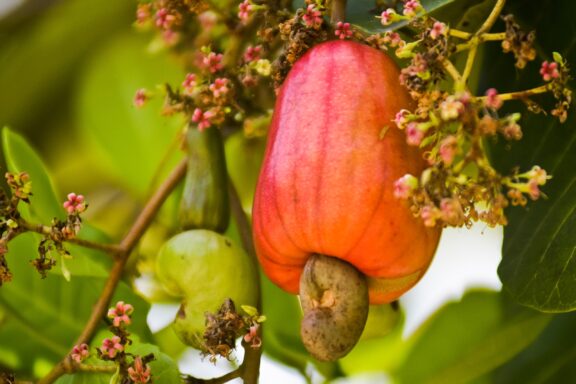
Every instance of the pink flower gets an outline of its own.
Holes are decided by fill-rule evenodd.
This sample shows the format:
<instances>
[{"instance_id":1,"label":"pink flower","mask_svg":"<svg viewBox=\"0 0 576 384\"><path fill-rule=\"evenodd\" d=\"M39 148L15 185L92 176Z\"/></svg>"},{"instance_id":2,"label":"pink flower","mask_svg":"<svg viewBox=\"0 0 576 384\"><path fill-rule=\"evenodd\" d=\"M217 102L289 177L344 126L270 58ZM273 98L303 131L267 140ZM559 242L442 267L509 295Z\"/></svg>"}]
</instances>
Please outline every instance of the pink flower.
<instances>
[{"instance_id":1,"label":"pink flower","mask_svg":"<svg viewBox=\"0 0 576 384\"><path fill-rule=\"evenodd\" d=\"M530 180L527 185L527 190L529 195L532 200L536 200L540 197L541 193L538 183L534 180Z\"/></svg>"},{"instance_id":2,"label":"pink flower","mask_svg":"<svg viewBox=\"0 0 576 384\"><path fill-rule=\"evenodd\" d=\"M261 339L258 335L259 324L254 324L256 325L251 326L248 333L244 335L244 341L248 343L252 342L251 343L251 347L254 348L258 348L260 347L262 343Z\"/></svg>"},{"instance_id":3,"label":"pink flower","mask_svg":"<svg viewBox=\"0 0 576 384\"><path fill-rule=\"evenodd\" d=\"M175 15L170 14L166 8L161 8L156 12L155 19L156 26L162 29L169 29L173 24L176 19Z\"/></svg>"},{"instance_id":4,"label":"pink flower","mask_svg":"<svg viewBox=\"0 0 576 384\"><path fill-rule=\"evenodd\" d=\"M136 108L141 108L148 99L147 91L144 89L138 89L136 93L133 100L134 106L138 107Z\"/></svg>"},{"instance_id":5,"label":"pink flower","mask_svg":"<svg viewBox=\"0 0 576 384\"><path fill-rule=\"evenodd\" d=\"M185 78L185 79L182 84L182 86L184 90L184 94L189 95L193 93L194 89L196 86L196 75L193 73L188 73Z\"/></svg>"},{"instance_id":6,"label":"pink flower","mask_svg":"<svg viewBox=\"0 0 576 384\"><path fill-rule=\"evenodd\" d=\"M102 355L110 359L114 359L118 353L124 351L124 346L121 342L120 337L114 335L111 339L107 338L103 340L102 345L100 348L100 351Z\"/></svg>"},{"instance_id":7,"label":"pink flower","mask_svg":"<svg viewBox=\"0 0 576 384\"><path fill-rule=\"evenodd\" d=\"M196 108L194 112L193 111L192 121L198 123L198 128L201 132L202 131L207 128L209 128L212 124L211 120L214 116L214 112L208 111L203 112L200 108Z\"/></svg>"},{"instance_id":8,"label":"pink flower","mask_svg":"<svg viewBox=\"0 0 576 384\"><path fill-rule=\"evenodd\" d=\"M140 356L136 356L134 360L133 365L128 368L128 374L133 383L140 384L148 383L151 378L151 371L150 367L146 364L144 364Z\"/></svg>"},{"instance_id":9,"label":"pink flower","mask_svg":"<svg viewBox=\"0 0 576 384\"><path fill-rule=\"evenodd\" d=\"M341 40L352 37L353 33L351 29L350 23L348 23L338 22L336 27L335 34Z\"/></svg>"},{"instance_id":10,"label":"pink flower","mask_svg":"<svg viewBox=\"0 0 576 384\"><path fill-rule=\"evenodd\" d=\"M452 163L458 149L456 136L450 135L441 141L439 152L441 158L445 165L449 165Z\"/></svg>"},{"instance_id":11,"label":"pink flower","mask_svg":"<svg viewBox=\"0 0 576 384\"><path fill-rule=\"evenodd\" d=\"M63 207L67 210L68 214L80 213L86 210L86 206L85 199L83 195L77 195L74 193L69 193L67 196L67 200L63 203Z\"/></svg>"},{"instance_id":12,"label":"pink flower","mask_svg":"<svg viewBox=\"0 0 576 384\"><path fill-rule=\"evenodd\" d=\"M119 301L116 305L108 310L107 317L113 319L113 323L114 327L120 327L122 324L127 325L131 324L131 320L130 316L133 312L133 306L129 304L125 304L123 301Z\"/></svg>"},{"instance_id":13,"label":"pink flower","mask_svg":"<svg viewBox=\"0 0 576 384\"><path fill-rule=\"evenodd\" d=\"M203 58L203 62L202 63L206 69L207 68L211 73L215 73L217 72L223 68L222 59L223 59L223 55L221 54L217 54L213 52L211 52Z\"/></svg>"},{"instance_id":14,"label":"pink flower","mask_svg":"<svg viewBox=\"0 0 576 384\"><path fill-rule=\"evenodd\" d=\"M386 26L388 25L397 19L397 14L395 10L391 8L389 8L382 12L380 17L382 25Z\"/></svg>"},{"instance_id":15,"label":"pink flower","mask_svg":"<svg viewBox=\"0 0 576 384\"><path fill-rule=\"evenodd\" d=\"M403 14L408 17L414 17L419 9L421 9L421 5L419 1L417 0L407 0L404 6Z\"/></svg>"},{"instance_id":16,"label":"pink flower","mask_svg":"<svg viewBox=\"0 0 576 384\"><path fill-rule=\"evenodd\" d=\"M238 16L240 20L245 21L249 18L249 15L253 7L252 6L249 0L244 0L243 2L239 4L239 9Z\"/></svg>"},{"instance_id":17,"label":"pink flower","mask_svg":"<svg viewBox=\"0 0 576 384\"><path fill-rule=\"evenodd\" d=\"M393 121L397 126L400 130L405 128L408 121L407 117L410 113L407 109L403 109L398 112L397 112Z\"/></svg>"},{"instance_id":18,"label":"pink flower","mask_svg":"<svg viewBox=\"0 0 576 384\"><path fill-rule=\"evenodd\" d=\"M412 192L418 187L418 180L412 174L407 174L395 181L394 186L394 197L402 199L406 199L411 196Z\"/></svg>"},{"instance_id":19,"label":"pink flower","mask_svg":"<svg viewBox=\"0 0 576 384\"><path fill-rule=\"evenodd\" d=\"M491 88L486 91L485 107L497 110L501 107L503 103L502 99L498 96L498 92L495 88Z\"/></svg>"},{"instance_id":20,"label":"pink flower","mask_svg":"<svg viewBox=\"0 0 576 384\"><path fill-rule=\"evenodd\" d=\"M259 45L254 47L252 46L248 46L245 52L243 57L246 62L250 62L260 60L261 56L262 47Z\"/></svg>"},{"instance_id":21,"label":"pink flower","mask_svg":"<svg viewBox=\"0 0 576 384\"><path fill-rule=\"evenodd\" d=\"M537 165L535 165L527 174L531 181L533 181L538 185L544 185L551 176L548 176L546 170L543 169Z\"/></svg>"},{"instance_id":22,"label":"pink flower","mask_svg":"<svg viewBox=\"0 0 576 384\"><path fill-rule=\"evenodd\" d=\"M139 4L137 8L136 17L138 25L139 24L143 24L148 21L151 16L151 12L150 11L151 5L149 4Z\"/></svg>"},{"instance_id":23,"label":"pink flower","mask_svg":"<svg viewBox=\"0 0 576 384\"><path fill-rule=\"evenodd\" d=\"M409 122L406 128L407 142L407 144L415 146L419 146L422 141L423 137L424 139L425 132L418 128L418 124L414 122Z\"/></svg>"},{"instance_id":24,"label":"pink flower","mask_svg":"<svg viewBox=\"0 0 576 384\"><path fill-rule=\"evenodd\" d=\"M445 36L447 31L447 27L444 23L436 21L433 25L429 33L431 38L435 40L436 39L441 36Z\"/></svg>"},{"instance_id":25,"label":"pink flower","mask_svg":"<svg viewBox=\"0 0 576 384\"><path fill-rule=\"evenodd\" d=\"M558 64L555 62L549 63L548 61L544 61L541 66L540 73L541 74L544 81L550 81L559 77Z\"/></svg>"},{"instance_id":26,"label":"pink flower","mask_svg":"<svg viewBox=\"0 0 576 384\"><path fill-rule=\"evenodd\" d=\"M72 359L78 363L80 363L88 357L90 353L89 352L89 348L87 344L83 343L84 344L76 345L74 346L70 355Z\"/></svg>"},{"instance_id":27,"label":"pink flower","mask_svg":"<svg viewBox=\"0 0 576 384\"><path fill-rule=\"evenodd\" d=\"M302 17L306 26L316 29L319 28L323 21L321 12L318 10L314 4L309 4L306 9L305 13Z\"/></svg>"},{"instance_id":28,"label":"pink flower","mask_svg":"<svg viewBox=\"0 0 576 384\"><path fill-rule=\"evenodd\" d=\"M401 37L397 32L387 31L384 35L384 42L392 47L399 47L405 44L405 43L401 38Z\"/></svg>"},{"instance_id":29,"label":"pink flower","mask_svg":"<svg viewBox=\"0 0 576 384\"><path fill-rule=\"evenodd\" d=\"M214 82L215 83L210 84L209 88L212 92L215 98L218 98L228 93L229 91L228 85L229 81L227 78L216 78Z\"/></svg>"}]
</instances>

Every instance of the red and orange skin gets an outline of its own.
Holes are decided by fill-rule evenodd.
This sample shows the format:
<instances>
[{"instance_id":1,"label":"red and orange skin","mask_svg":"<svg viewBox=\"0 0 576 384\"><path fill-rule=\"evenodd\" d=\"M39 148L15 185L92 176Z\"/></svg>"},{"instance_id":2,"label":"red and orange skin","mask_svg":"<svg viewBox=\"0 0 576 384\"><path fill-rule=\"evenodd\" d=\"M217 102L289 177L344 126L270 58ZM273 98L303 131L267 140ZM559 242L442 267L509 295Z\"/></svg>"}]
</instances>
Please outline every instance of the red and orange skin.
<instances>
[{"instance_id":1,"label":"red and orange skin","mask_svg":"<svg viewBox=\"0 0 576 384\"><path fill-rule=\"evenodd\" d=\"M432 260L440 235L440 229L424 227L421 219L414 217L405 201L394 198L393 183L407 173L419 175L425 166L419 149L407 145L405 134L392 123L396 113L411 106L409 95L399 83L399 70L392 60L376 49L350 41L331 41L315 46L295 64L281 87L276 103L263 164L256 191L253 212L253 233L258 258L267 276L284 290L296 294L299 290L299 279L308 257L313 254L321 254L345 260L353 265L367 277L370 302L376 304L393 301L414 285L422 277ZM380 133L388 127L382 138Z\"/></svg>"}]
</instances>

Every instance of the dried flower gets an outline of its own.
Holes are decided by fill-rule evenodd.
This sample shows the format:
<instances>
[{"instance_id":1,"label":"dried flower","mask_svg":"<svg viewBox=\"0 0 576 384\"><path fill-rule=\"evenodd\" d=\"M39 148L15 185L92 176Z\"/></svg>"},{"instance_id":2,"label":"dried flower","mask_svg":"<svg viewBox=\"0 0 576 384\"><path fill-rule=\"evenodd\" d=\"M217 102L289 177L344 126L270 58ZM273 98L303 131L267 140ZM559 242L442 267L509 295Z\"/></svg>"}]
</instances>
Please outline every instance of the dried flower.
<instances>
[{"instance_id":1,"label":"dried flower","mask_svg":"<svg viewBox=\"0 0 576 384\"><path fill-rule=\"evenodd\" d=\"M149 364L144 364L140 356L136 356L132 365L128 369L128 374L133 383L140 384L148 383L151 378L151 370Z\"/></svg>"}]
</instances>

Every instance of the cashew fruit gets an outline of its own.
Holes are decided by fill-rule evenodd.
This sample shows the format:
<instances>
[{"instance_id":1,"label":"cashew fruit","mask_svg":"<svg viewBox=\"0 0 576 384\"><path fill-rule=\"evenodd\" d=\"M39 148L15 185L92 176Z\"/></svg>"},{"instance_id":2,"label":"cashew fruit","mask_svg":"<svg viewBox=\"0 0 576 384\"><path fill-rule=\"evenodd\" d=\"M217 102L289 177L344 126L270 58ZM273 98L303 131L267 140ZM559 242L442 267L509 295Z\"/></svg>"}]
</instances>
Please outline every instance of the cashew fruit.
<instances>
[{"instance_id":1,"label":"cashew fruit","mask_svg":"<svg viewBox=\"0 0 576 384\"><path fill-rule=\"evenodd\" d=\"M205 313L217 311L228 297L237 305L246 305L255 306L258 298L257 286L254 282L259 278L258 273L248 255L229 238L209 230L189 230L181 233L167 240L160 249L156 262L156 267L158 278L168 292L175 296L182 298L182 305L174 321L174 329L183 342L201 350L205 323Z\"/></svg>"},{"instance_id":2,"label":"cashew fruit","mask_svg":"<svg viewBox=\"0 0 576 384\"><path fill-rule=\"evenodd\" d=\"M414 217L407 203L394 198L393 183L407 173L419 175L425 166L421 151L407 144L405 134L394 125L393 120L399 110L411 107L411 100L399 81L399 70L390 58L376 49L350 41L331 41L314 46L292 68L282 86L277 99L253 207L253 233L257 255L265 272L272 281L287 291L296 294L311 291L302 285L314 280L301 276L312 255L322 255L343 261L341 268L353 268L361 274L368 288L368 301L372 304L388 303L399 297L422 277L432 260L440 235L440 229L425 227L420 219ZM328 360L338 359L346 352L310 351L316 357ZM324 287L336 298L335 289L356 290L355 284ZM337 300L330 308L334 315L345 308ZM363 293L358 293L357 300L364 302ZM331 348L325 344L317 348ZM335 318L325 320L327 325ZM342 351L350 348L336 348Z\"/></svg>"},{"instance_id":3,"label":"cashew fruit","mask_svg":"<svg viewBox=\"0 0 576 384\"><path fill-rule=\"evenodd\" d=\"M184 187L179 209L180 224L183 229L208 229L223 233L228 226L230 214L227 185L227 174L223 143L220 130L212 128L201 131L189 125L186 135L186 144L188 156L188 164Z\"/></svg>"}]
</instances>

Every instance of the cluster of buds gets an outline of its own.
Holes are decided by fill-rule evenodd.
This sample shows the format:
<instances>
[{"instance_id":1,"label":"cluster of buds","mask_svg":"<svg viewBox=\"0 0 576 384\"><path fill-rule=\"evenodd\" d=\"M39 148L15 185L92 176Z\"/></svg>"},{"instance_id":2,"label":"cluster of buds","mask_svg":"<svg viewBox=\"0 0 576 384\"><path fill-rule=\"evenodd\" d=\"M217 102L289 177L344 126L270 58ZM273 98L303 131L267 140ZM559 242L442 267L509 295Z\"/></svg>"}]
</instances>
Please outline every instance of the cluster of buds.
<instances>
[{"instance_id":1,"label":"cluster of buds","mask_svg":"<svg viewBox=\"0 0 576 384\"><path fill-rule=\"evenodd\" d=\"M209 356L210 361L215 362L218 356L230 359L232 352L235 349L237 337L242 337L245 345L251 348L260 348L262 343L259 332L260 324L267 319L263 316L258 314L257 308L242 305L243 315L237 311L232 300L227 299L216 313L206 313L206 327L204 335L204 339L203 354Z\"/></svg>"},{"instance_id":2,"label":"cluster of buds","mask_svg":"<svg viewBox=\"0 0 576 384\"><path fill-rule=\"evenodd\" d=\"M525 205L528 198L534 200L542 196L540 189L550 177L538 166L527 172L506 177L498 173L490 164L485 149L485 139L499 135L507 140L520 140L523 135L519 122L520 113L502 115L500 109L505 101L521 98L533 111L541 108L529 97L546 92L551 92L558 102L551 113L564 122L572 94L567 85L570 71L561 56L555 53L553 62L543 62L540 71L544 85L527 91L501 94L494 88L488 89L483 96L473 96L466 88L466 76L470 73L459 74L449 60L452 53L479 43L471 42L472 34L450 30L445 24L426 15L416 17L423 9L417 1L405 1L402 15L394 9L385 10L379 17L384 25L407 19L413 28L420 31L413 42L403 41L397 33L389 31L372 37L369 42L382 49L394 48L397 57L411 60L401 72L400 79L418 105L414 111L403 110L398 112L394 120L395 125L406 132L407 144L419 147L424 151L428 167L418 179L415 175L406 175L395 182L394 189L397 198L408 200L415 215L421 217L425 225L470 226L474 221L481 220L491 226L507 224L504 209L509 205ZM518 69L524 67L527 61L535 59L535 52L532 46L534 34L522 32L511 16L505 16L506 33L489 35L491 40L501 39L504 52L513 52ZM454 81L454 91L439 90L438 83L450 75ZM464 45L452 41L454 37L468 40Z\"/></svg>"},{"instance_id":3,"label":"cluster of buds","mask_svg":"<svg viewBox=\"0 0 576 384\"><path fill-rule=\"evenodd\" d=\"M14 197L23 202L28 203L30 202L30 197L32 194L32 183L29 176L26 172L15 173L11 172L7 172L5 175L5 178L10 189Z\"/></svg>"}]
</instances>

